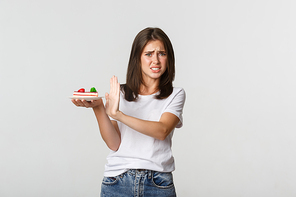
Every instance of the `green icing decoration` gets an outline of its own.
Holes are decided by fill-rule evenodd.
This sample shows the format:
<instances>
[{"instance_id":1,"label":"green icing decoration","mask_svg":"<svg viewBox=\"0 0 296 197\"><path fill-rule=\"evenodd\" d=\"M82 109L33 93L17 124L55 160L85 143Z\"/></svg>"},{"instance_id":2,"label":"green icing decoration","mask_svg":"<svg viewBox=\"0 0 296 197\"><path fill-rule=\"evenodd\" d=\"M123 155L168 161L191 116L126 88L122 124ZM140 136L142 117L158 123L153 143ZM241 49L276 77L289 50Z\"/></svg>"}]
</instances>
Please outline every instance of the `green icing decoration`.
<instances>
[{"instance_id":1,"label":"green icing decoration","mask_svg":"<svg viewBox=\"0 0 296 197\"><path fill-rule=\"evenodd\" d=\"M94 88L96 87L92 87L90 90L90 92L96 92L98 91Z\"/></svg>"}]
</instances>

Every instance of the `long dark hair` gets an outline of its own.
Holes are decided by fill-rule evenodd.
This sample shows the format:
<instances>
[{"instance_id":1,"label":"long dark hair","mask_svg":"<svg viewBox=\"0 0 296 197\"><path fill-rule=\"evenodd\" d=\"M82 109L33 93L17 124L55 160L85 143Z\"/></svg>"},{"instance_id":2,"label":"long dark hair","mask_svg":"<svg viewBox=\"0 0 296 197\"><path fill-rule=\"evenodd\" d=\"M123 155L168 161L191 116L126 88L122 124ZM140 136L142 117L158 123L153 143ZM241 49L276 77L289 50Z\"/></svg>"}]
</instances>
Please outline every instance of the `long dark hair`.
<instances>
[{"instance_id":1,"label":"long dark hair","mask_svg":"<svg viewBox=\"0 0 296 197\"><path fill-rule=\"evenodd\" d=\"M125 94L125 99L129 101L135 101L138 97L139 92L141 84L145 84L144 83L142 76L141 62L140 58L144 48L148 42L154 40L158 40L162 42L165 48L167 56L167 67L165 72L161 76L158 89L159 89L159 94L155 95L156 99L163 99L168 97L173 91L173 87L172 83L174 79L175 75L175 59L174 54L173 47L168 36L159 28L154 28L148 27L139 32L135 38L133 42L128 65L126 79L126 84L121 85L121 89Z\"/></svg>"}]
</instances>

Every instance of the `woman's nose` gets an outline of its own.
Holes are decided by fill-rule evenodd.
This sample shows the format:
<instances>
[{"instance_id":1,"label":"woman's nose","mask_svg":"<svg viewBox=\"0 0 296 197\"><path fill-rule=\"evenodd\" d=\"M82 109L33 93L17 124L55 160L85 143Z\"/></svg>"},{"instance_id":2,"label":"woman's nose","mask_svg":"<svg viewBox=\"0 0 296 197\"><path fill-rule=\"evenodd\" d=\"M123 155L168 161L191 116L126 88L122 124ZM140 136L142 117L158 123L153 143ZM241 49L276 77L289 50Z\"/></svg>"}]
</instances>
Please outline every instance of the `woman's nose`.
<instances>
[{"instance_id":1,"label":"woman's nose","mask_svg":"<svg viewBox=\"0 0 296 197\"><path fill-rule=\"evenodd\" d=\"M152 59L154 64L158 64L159 63L159 59L157 54L156 53L153 57L153 59Z\"/></svg>"}]
</instances>

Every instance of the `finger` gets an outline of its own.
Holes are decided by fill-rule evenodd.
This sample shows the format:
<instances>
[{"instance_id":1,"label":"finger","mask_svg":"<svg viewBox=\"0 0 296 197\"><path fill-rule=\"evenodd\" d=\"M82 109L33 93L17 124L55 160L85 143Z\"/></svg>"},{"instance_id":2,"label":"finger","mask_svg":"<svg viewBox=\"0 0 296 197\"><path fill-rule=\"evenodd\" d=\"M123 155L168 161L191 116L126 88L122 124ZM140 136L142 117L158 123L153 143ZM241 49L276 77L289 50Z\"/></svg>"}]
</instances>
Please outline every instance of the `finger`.
<instances>
[{"instance_id":1,"label":"finger","mask_svg":"<svg viewBox=\"0 0 296 197\"><path fill-rule=\"evenodd\" d=\"M112 76L110 80L110 93L112 96L113 92L113 77L115 76Z\"/></svg>"},{"instance_id":2,"label":"finger","mask_svg":"<svg viewBox=\"0 0 296 197\"><path fill-rule=\"evenodd\" d=\"M118 95L120 91L120 83L118 82L118 78L116 76L116 87Z\"/></svg>"},{"instance_id":3,"label":"finger","mask_svg":"<svg viewBox=\"0 0 296 197\"><path fill-rule=\"evenodd\" d=\"M109 95L110 94L106 93L105 94L106 103L110 102L109 101Z\"/></svg>"},{"instance_id":4,"label":"finger","mask_svg":"<svg viewBox=\"0 0 296 197\"><path fill-rule=\"evenodd\" d=\"M115 75L114 77L114 83L113 81L114 85L114 90L116 94L118 91L118 79Z\"/></svg>"},{"instance_id":5,"label":"finger","mask_svg":"<svg viewBox=\"0 0 296 197\"><path fill-rule=\"evenodd\" d=\"M77 106L82 107L84 106L81 100L79 99L75 99L75 101L77 105Z\"/></svg>"},{"instance_id":6,"label":"finger","mask_svg":"<svg viewBox=\"0 0 296 197\"><path fill-rule=\"evenodd\" d=\"M77 102L73 99L71 99L71 100L74 105L79 106Z\"/></svg>"},{"instance_id":7,"label":"finger","mask_svg":"<svg viewBox=\"0 0 296 197\"><path fill-rule=\"evenodd\" d=\"M105 97L106 101L105 105L108 106L109 102L109 94L107 93L105 93Z\"/></svg>"},{"instance_id":8,"label":"finger","mask_svg":"<svg viewBox=\"0 0 296 197\"><path fill-rule=\"evenodd\" d=\"M119 91L119 87L118 78L115 76L113 76L112 79L112 87L113 93L116 97L118 95Z\"/></svg>"},{"instance_id":9,"label":"finger","mask_svg":"<svg viewBox=\"0 0 296 197\"><path fill-rule=\"evenodd\" d=\"M85 107L89 108L90 107L90 103L84 99L81 100L81 101Z\"/></svg>"},{"instance_id":10,"label":"finger","mask_svg":"<svg viewBox=\"0 0 296 197\"><path fill-rule=\"evenodd\" d=\"M83 101L85 101L83 99L79 100L81 99L78 99L76 100L79 105L80 106L85 107L85 105Z\"/></svg>"},{"instance_id":11,"label":"finger","mask_svg":"<svg viewBox=\"0 0 296 197\"><path fill-rule=\"evenodd\" d=\"M113 93L116 94L117 93L116 86L116 79L118 79L114 76L112 77L112 81Z\"/></svg>"}]
</instances>

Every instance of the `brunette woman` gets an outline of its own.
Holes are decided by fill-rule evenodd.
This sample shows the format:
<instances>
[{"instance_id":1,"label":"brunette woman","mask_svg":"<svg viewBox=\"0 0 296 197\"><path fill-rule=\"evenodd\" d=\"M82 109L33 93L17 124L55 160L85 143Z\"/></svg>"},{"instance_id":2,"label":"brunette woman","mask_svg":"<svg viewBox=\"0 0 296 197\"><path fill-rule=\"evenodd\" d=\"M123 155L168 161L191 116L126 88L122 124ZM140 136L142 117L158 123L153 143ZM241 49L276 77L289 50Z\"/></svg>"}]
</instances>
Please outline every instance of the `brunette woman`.
<instances>
[{"instance_id":1,"label":"brunette woman","mask_svg":"<svg viewBox=\"0 0 296 197\"><path fill-rule=\"evenodd\" d=\"M173 48L169 38L160 28L146 28L138 33L134 40L132 47L128 66L127 70L126 83L121 86L118 82L117 77L113 76L110 81L110 93L105 95L106 101L105 107L102 100L88 102L84 100L71 100L76 106L92 108L98 122L100 132L103 139L107 145L111 150L106 163L104 177L101 188L101 196L132 196L171 197L176 196L172 173L175 169L174 159L171 148L172 144L173 129L182 127L182 113L185 100L185 91L181 88L173 87L173 82L175 74L175 61Z\"/></svg>"}]
</instances>

